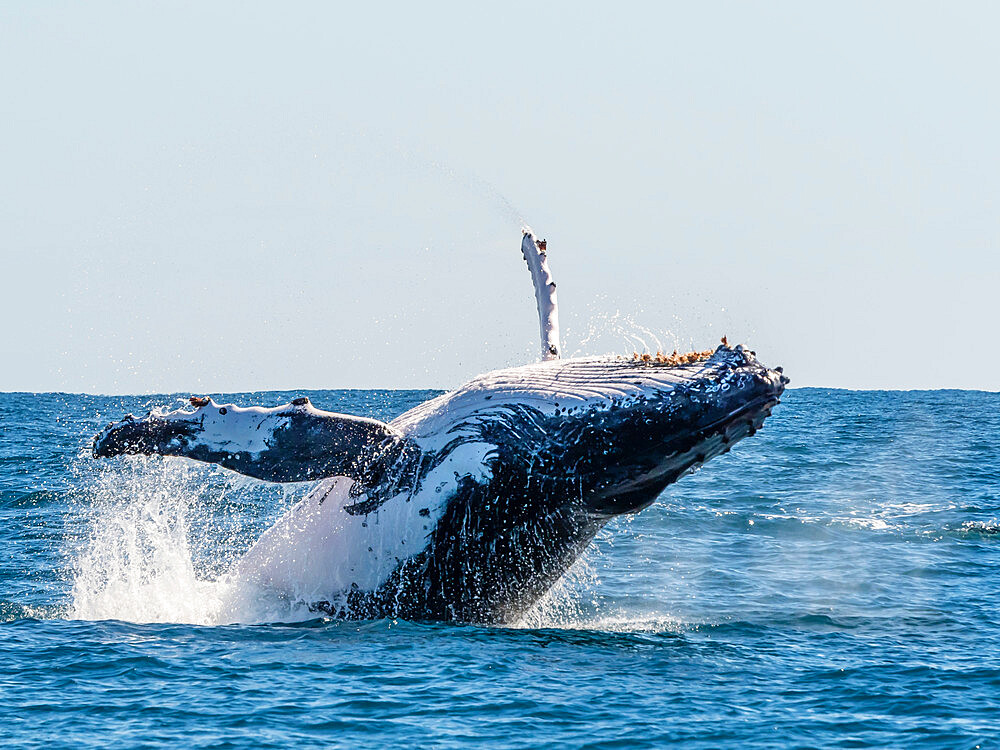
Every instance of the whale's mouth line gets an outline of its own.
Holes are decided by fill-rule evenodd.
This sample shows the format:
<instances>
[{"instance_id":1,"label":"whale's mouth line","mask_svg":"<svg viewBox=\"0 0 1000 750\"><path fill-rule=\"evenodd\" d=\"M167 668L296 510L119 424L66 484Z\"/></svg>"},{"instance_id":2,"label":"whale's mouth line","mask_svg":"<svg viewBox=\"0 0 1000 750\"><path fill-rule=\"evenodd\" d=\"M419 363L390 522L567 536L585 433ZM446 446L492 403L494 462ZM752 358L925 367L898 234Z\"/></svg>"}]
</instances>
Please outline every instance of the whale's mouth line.
<instances>
[{"instance_id":1,"label":"whale's mouth line","mask_svg":"<svg viewBox=\"0 0 1000 750\"><path fill-rule=\"evenodd\" d=\"M700 429L701 432L709 431L732 423L751 412L759 414L772 409L780 403L780 396L770 395L766 395L753 400L739 407L726 416Z\"/></svg>"}]
</instances>

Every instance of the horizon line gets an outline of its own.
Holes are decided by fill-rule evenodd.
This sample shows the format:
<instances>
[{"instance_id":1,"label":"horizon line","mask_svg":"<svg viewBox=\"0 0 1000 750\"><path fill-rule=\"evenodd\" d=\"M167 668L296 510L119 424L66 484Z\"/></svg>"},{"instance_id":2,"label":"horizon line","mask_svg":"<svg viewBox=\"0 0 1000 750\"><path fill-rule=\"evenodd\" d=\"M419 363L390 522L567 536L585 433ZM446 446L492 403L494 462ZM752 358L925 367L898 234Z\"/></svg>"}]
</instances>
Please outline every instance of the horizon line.
<instances>
[{"instance_id":1,"label":"horizon line","mask_svg":"<svg viewBox=\"0 0 1000 750\"><path fill-rule=\"evenodd\" d=\"M435 391L442 393L449 392L455 388L428 387L324 387L256 388L243 389L197 390L188 389L122 393L50 390L38 391L16 390L0 390L0 395L20 395L35 396L58 395L102 397L131 397L193 395L293 392L354 391ZM825 390L857 393L872 392L895 393L954 391L974 393L1000 393L1000 389L967 388L961 387L911 388L859 388L839 386L811 385L788 386L785 391Z\"/></svg>"}]
</instances>

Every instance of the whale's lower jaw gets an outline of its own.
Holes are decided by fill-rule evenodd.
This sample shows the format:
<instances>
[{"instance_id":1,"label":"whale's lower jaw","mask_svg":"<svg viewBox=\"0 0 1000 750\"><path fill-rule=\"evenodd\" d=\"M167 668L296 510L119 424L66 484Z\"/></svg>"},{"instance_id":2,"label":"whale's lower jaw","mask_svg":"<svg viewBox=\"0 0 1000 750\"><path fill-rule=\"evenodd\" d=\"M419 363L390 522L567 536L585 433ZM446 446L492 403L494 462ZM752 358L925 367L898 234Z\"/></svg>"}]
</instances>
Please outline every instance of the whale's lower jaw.
<instances>
[{"instance_id":1,"label":"whale's lower jaw","mask_svg":"<svg viewBox=\"0 0 1000 750\"><path fill-rule=\"evenodd\" d=\"M651 505L666 488L684 476L693 472L710 459L728 452L735 443L754 434L771 414L772 410L780 401L777 397L764 397L753 403L742 406L714 424L700 429L694 434L677 436L677 443L683 447L657 461L654 466L646 471L637 471L627 482L620 482L607 491L595 490L588 499L588 506L593 513L610 517L627 513L636 513Z\"/></svg>"}]
</instances>

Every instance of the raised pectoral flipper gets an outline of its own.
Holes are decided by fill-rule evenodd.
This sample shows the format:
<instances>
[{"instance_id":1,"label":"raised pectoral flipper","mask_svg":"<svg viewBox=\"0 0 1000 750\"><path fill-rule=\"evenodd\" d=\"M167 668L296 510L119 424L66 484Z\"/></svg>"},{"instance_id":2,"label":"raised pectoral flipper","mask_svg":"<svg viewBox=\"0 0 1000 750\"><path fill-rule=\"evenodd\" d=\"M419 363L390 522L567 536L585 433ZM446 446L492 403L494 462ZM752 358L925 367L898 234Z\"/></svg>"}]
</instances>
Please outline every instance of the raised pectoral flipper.
<instances>
[{"instance_id":1,"label":"raised pectoral flipper","mask_svg":"<svg viewBox=\"0 0 1000 750\"><path fill-rule=\"evenodd\" d=\"M304 398L276 408L244 407L217 404L213 400L191 398L193 409L162 413L152 412L142 419L131 416L110 425L95 438L93 452L95 457L109 457L127 454L182 456L219 465L259 479L278 482L306 481L333 476L347 476L362 482L378 471L378 467L393 463L405 450L404 440L397 431L381 421L317 410Z\"/></svg>"}]
</instances>

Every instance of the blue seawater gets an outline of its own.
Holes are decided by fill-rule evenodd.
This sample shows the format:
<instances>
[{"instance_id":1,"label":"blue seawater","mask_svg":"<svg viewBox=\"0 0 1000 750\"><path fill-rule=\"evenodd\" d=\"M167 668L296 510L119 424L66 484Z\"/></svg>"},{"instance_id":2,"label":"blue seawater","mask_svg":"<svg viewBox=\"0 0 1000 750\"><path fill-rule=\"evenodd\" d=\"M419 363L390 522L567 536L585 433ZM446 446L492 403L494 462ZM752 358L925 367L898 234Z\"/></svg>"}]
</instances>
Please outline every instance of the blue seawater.
<instances>
[{"instance_id":1,"label":"blue seawater","mask_svg":"<svg viewBox=\"0 0 1000 750\"><path fill-rule=\"evenodd\" d=\"M1000 396L981 392L857 392L791 389L761 432L672 487L648 510L612 523L554 593L517 627L492 628L397 621L344 622L316 619L282 625L280 606L256 601L236 625L213 621L215 587L229 565L304 490L261 483L179 459L92 460L87 454L93 433L110 419L174 401L176 396L129 398L55 394L0 394L0 738L3 747L285 747L289 746L499 748L784 747L903 747L968 748L1000 744ZM320 408L388 418L434 394L409 391L308 391ZM300 393L233 394L235 402L276 404Z\"/></svg>"}]
</instances>

